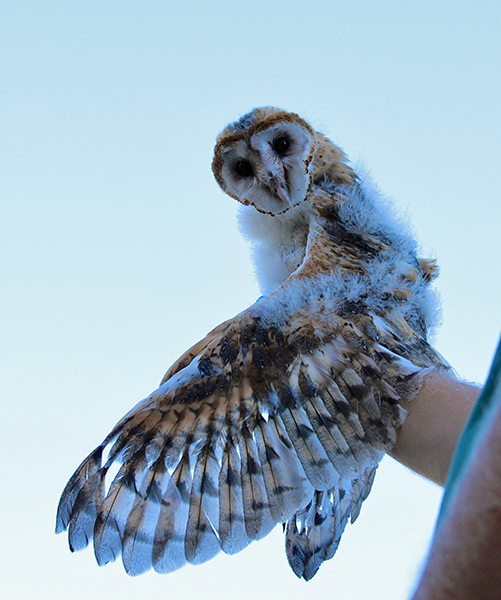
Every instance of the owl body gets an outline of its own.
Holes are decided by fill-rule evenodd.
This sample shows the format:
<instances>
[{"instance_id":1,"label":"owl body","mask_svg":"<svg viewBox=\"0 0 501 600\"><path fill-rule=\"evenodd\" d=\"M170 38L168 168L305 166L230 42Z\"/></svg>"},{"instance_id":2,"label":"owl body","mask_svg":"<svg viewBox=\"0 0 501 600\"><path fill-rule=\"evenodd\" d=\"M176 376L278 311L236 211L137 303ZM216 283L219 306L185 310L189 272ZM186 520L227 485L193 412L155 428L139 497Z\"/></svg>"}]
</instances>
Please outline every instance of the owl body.
<instances>
[{"instance_id":1,"label":"owl body","mask_svg":"<svg viewBox=\"0 0 501 600\"><path fill-rule=\"evenodd\" d=\"M265 535L278 523L285 523L287 557L295 574L308 580L334 554L348 519L354 522L371 487L377 465L396 440L396 432L405 419L405 405L418 393L424 376L434 368L447 368L426 340L434 310L429 284L435 273L434 263L417 259L415 242L391 216L377 192L353 171L341 150L297 115L268 107L253 111L225 129L217 141L212 169L221 188L244 205L240 218L241 231L253 242L256 271L265 296L237 316L221 324L185 353L167 372L159 388L123 417L99 447L78 468L63 493L58 510L57 531L69 528L70 547L80 550L92 539L99 565L121 556L128 573L136 575L152 567L159 572L171 572L187 562L202 563L221 551L232 554ZM118 474L110 476L113 464L119 464Z\"/></svg>"}]
</instances>

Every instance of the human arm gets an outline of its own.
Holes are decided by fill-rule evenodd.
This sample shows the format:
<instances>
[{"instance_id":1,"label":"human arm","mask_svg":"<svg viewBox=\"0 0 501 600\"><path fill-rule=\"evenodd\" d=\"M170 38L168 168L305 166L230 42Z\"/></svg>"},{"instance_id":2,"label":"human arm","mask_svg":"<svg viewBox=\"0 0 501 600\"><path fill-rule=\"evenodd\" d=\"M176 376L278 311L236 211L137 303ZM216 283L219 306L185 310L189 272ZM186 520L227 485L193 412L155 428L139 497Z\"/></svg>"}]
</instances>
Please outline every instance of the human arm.
<instances>
[{"instance_id":1,"label":"human arm","mask_svg":"<svg viewBox=\"0 0 501 600\"><path fill-rule=\"evenodd\" d=\"M501 598L501 484L501 343L497 351L489 377L464 430L451 468L438 525L428 560L420 583L412 600L492 600Z\"/></svg>"},{"instance_id":2,"label":"human arm","mask_svg":"<svg viewBox=\"0 0 501 600\"><path fill-rule=\"evenodd\" d=\"M405 406L408 414L404 424L397 434L397 445L388 453L395 459L417 473L440 485L444 485L457 443L462 430L480 391L476 386L461 382L445 371L433 371L424 378L422 387L417 397Z\"/></svg>"}]
</instances>

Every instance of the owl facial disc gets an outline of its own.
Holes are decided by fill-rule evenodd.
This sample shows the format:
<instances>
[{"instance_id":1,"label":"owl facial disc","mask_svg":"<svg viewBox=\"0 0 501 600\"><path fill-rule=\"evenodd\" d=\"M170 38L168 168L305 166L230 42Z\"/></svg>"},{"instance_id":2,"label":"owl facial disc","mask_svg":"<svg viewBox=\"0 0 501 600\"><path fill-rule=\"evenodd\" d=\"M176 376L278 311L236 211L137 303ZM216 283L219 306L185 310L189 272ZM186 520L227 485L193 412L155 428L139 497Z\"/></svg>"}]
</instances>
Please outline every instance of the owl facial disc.
<instances>
[{"instance_id":1,"label":"owl facial disc","mask_svg":"<svg viewBox=\"0 0 501 600\"><path fill-rule=\"evenodd\" d=\"M258 211L274 215L280 214L304 201L310 186L310 167L317 143L314 132L308 124L295 114L269 108L256 110L225 129L219 137L216 145L213 166L214 173L219 184L229 195L246 205L253 205Z\"/></svg>"}]
</instances>

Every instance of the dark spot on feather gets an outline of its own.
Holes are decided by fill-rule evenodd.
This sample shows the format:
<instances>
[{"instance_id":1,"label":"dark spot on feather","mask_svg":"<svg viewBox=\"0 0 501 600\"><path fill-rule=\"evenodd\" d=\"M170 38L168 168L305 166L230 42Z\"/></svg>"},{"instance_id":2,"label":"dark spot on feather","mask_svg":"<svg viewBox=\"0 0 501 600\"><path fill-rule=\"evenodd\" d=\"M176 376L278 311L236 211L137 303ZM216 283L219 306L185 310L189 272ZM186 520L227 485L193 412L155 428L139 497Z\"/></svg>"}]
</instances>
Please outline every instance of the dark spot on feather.
<instances>
[{"instance_id":1,"label":"dark spot on feather","mask_svg":"<svg viewBox=\"0 0 501 600\"><path fill-rule=\"evenodd\" d=\"M310 378L304 373L303 368L299 373L298 382L299 388L302 395L310 398L316 396L317 390Z\"/></svg>"},{"instance_id":2,"label":"dark spot on feather","mask_svg":"<svg viewBox=\"0 0 501 600\"><path fill-rule=\"evenodd\" d=\"M216 389L217 387L217 381L213 381L209 384L206 384L202 386L200 386L202 389L202 395L206 397L212 395Z\"/></svg>"},{"instance_id":3,"label":"dark spot on feather","mask_svg":"<svg viewBox=\"0 0 501 600\"><path fill-rule=\"evenodd\" d=\"M326 426L328 428L336 425L336 420L329 414L321 414L316 417L315 421Z\"/></svg>"},{"instance_id":4,"label":"dark spot on feather","mask_svg":"<svg viewBox=\"0 0 501 600\"><path fill-rule=\"evenodd\" d=\"M218 391L222 393L227 392L230 386L231 382L230 378L228 376L224 376L220 378L219 377L219 382Z\"/></svg>"},{"instance_id":5,"label":"dark spot on feather","mask_svg":"<svg viewBox=\"0 0 501 600\"><path fill-rule=\"evenodd\" d=\"M300 433L303 438L307 439L313 434L313 430L307 426L306 426L302 424L298 424L298 429Z\"/></svg>"},{"instance_id":6,"label":"dark spot on feather","mask_svg":"<svg viewBox=\"0 0 501 600\"><path fill-rule=\"evenodd\" d=\"M295 489L294 488L290 486L278 485L273 490L275 494L280 495L291 491Z\"/></svg>"},{"instance_id":7,"label":"dark spot on feather","mask_svg":"<svg viewBox=\"0 0 501 600\"><path fill-rule=\"evenodd\" d=\"M254 336L257 343L261 345L267 345L268 341L268 329L267 329L261 327L257 328L256 328Z\"/></svg>"},{"instance_id":8,"label":"dark spot on feather","mask_svg":"<svg viewBox=\"0 0 501 600\"><path fill-rule=\"evenodd\" d=\"M253 457L249 456L247 463L247 471L250 475L254 475L260 473L261 471L260 465L255 461Z\"/></svg>"},{"instance_id":9,"label":"dark spot on feather","mask_svg":"<svg viewBox=\"0 0 501 600\"><path fill-rule=\"evenodd\" d=\"M301 572L304 570L304 565L306 561L307 555L297 544L294 544L291 549L292 554L294 563L300 563L295 565L296 569L293 569L297 576L296 568L297 570L298 566ZM300 576L302 575L297 575Z\"/></svg>"},{"instance_id":10,"label":"dark spot on feather","mask_svg":"<svg viewBox=\"0 0 501 600\"><path fill-rule=\"evenodd\" d=\"M389 363L392 363L399 360L399 357L385 352L377 351L376 349L375 354L379 359L384 360Z\"/></svg>"},{"instance_id":11,"label":"dark spot on feather","mask_svg":"<svg viewBox=\"0 0 501 600\"><path fill-rule=\"evenodd\" d=\"M136 491L135 478L133 469L129 469L125 474L122 480L122 484L126 487L135 491Z\"/></svg>"},{"instance_id":12,"label":"dark spot on feather","mask_svg":"<svg viewBox=\"0 0 501 600\"><path fill-rule=\"evenodd\" d=\"M259 399L264 399L269 397L272 393L269 380L265 377L256 377L254 381L253 388L254 393L252 397L252 402L259 402Z\"/></svg>"},{"instance_id":13,"label":"dark spot on feather","mask_svg":"<svg viewBox=\"0 0 501 600\"><path fill-rule=\"evenodd\" d=\"M318 348L319 344L319 338L315 336L313 330L308 332L304 331L302 335L298 336L295 343L298 351L303 354L311 354ZM293 334L297 334L297 330L293 332Z\"/></svg>"},{"instance_id":14,"label":"dark spot on feather","mask_svg":"<svg viewBox=\"0 0 501 600\"><path fill-rule=\"evenodd\" d=\"M228 485L232 486L241 487L241 480L239 471L233 468L229 468L226 472L225 480Z\"/></svg>"},{"instance_id":15,"label":"dark spot on feather","mask_svg":"<svg viewBox=\"0 0 501 600\"><path fill-rule=\"evenodd\" d=\"M201 489L202 493L212 497L217 497L218 495L218 490L216 486L214 484L211 478L205 476L202 482Z\"/></svg>"},{"instance_id":16,"label":"dark spot on feather","mask_svg":"<svg viewBox=\"0 0 501 600\"><path fill-rule=\"evenodd\" d=\"M295 398L291 388L289 385L284 384L279 387L277 385L277 392L280 402L282 409L291 408L295 408L296 404Z\"/></svg>"},{"instance_id":17,"label":"dark spot on feather","mask_svg":"<svg viewBox=\"0 0 501 600\"><path fill-rule=\"evenodd\" d=\"M160 489L157 483L153 482L150 486L148 492L148 500L154 502L152 503L161 504L162 502L162 494Z\"/></svg>"},{"instance_id":18,"label":"dark spot on feather","mask_svg":"<svg viewBox=\"0 0 501 600\"><path fill-rule=\"evenodd\" d=\"M236 359L238 355L239 351L237 346L229 342L228 338L225 336L221 345L220 354L223 364L233 363Z\"/></svg>"},{"instance_id":19,"label":"dark spot on feather","mask_svg":"<svg viewBox=\"0 0 501 600\"><path fill-rule=\"evenodd\" d=\"M124 542L128 539L126 538L134 537L135 541L141 542L145 543L145 542L149 544L152 540L151 536L147 533L139 529L139 530L133 527L130 529L126 528L124 535Z\"/></svg>"},{"instance_id":20,"label":"dark spot on feather","mask_svg":"<svg viewBox=\"0 0 501 600\"><path fill-rule=\"evenodd\" d=\"M270 359L267 352L262 348L257 346L253 348L252 362L257 368L261 370L265 368L270 365Z\"/></svg>"},{"instance_id":21,"label":"dark spot on feather","mask_svg":"<svg viewBox=\"0 0 501 600\"><path fill-rule=\"evenodd\" d=\"M326 514L325 516L318 513L315 514L314 522L315 526L323 525L322 524L326 518Z\"/></svg>"},{"instance_id":22,"label":"dark spot on feather","mask_svg":"<svg viewBox=\"0 0 501 600\"><path fill-rule=\"evenodd\" d=\"M213 377L205 379L181 387L176 390L176 401L188 405L193 402L199 402L201 398L207 397L213 394L217 389L219 377ZM194 408L193 412L197 412Z\"/></svg>"},{"instance_id":23,"label":"dark spot on feather","mask_svg":"<svg viewBox=\"0 0 501 600\"><path fill-rule=\"evenodd\" d=\"M357 314L365 312L366 308L364 303L360 301L345 301L340 305L339 310L341 314Z\"/></svg>"},{"instance_id":24,"label":"dark spot on feather","mask_svg":"<svg viewBox=\"0 0 501 600\"><path fill-rule=\"evenodd\" d=\"M173 541L184 542L184 535L176 534L172 528L164 529L161 534L157 533L155 535L155 543L154 543L152 556L154 560L161 559L165 550L165 546L167 542L173 540Z\"/></svg>"},{"instance_id":25,"label":"dark spot on feather","mask_svg":"<svg viewBox=\"0 0 501 600\"><path fill-rule=\"evenodd\" d=\"M201 359L198 365L198 368L201 374L208 377L217 375L219 371L213 364L210 359L210 357L206 357Z\"/></svg>"},{"instance_id":26,"label":"dark spot on feather","mask_svg":"<svg viewBox=\"0 0 501 600\"><path fill-rule=\"evenodd\" d=\"M266 449L267 456L270 461L280 459L280 457L279 455L273 447L269 446L267 446Z\"/></svg>"},{"instance_id":27,"label":"dark spot on feather","mask_svg":"<svg viewBox=\"0 0 501 600\"><path fill-rule=\"evenodd\" d=\"M215 430L214 424L211 420L205 425L206 426L201 428L201 431L204 433L208 440L211 440Z\"/></svg>"},{"instance_id":28,"label":"dark spot on feather","mask_svg":"<svg viewBox=\"0 0 501 600\"><path fill-rule=\"evenodd\" d=\"M375 366L371 365L363 365L362 368L362 374L369 377L377 377L380 375L380 371Z\"/></svg>"},{"instance_id":29,"label":"dark spot on feather","mask_svg":"<svg viewBox=\"0 0 501 600\"><path fill-rule=\"evenodd\" d=\"M100 445L91 453L87 460L95 464L93 465L100 466L101 464L102 456L103 448L104 450L104 445Z\"/></svg>"},{"instance_id":30,"label":"dark spot on feather","mask_svg":"<svg viewBox=\"0 0 501 600\"><path fill-rule=\"evenodd\" d=\"M328 220L324 225L324 229L331 239L338 245L343 245L352 250L358 250L358 253L365 255L366 258L374 258L381 249L379 244L374 243L370 244L362 236L346 230L339 221L338 210L330 208L319 210L319 214Z\"/></svg>"},{"instance_id":31,"label":"dark spot on feather","mask_svg":"<svg viewBox=\"0 0 501 600\"><path fill-rule=\"evenodd\" d=\"M357 385L350 385L349 388L351 392L355 398L360 399L364 398L369 392L370 391L367 385L359 384Z\"/></svg>"},{"instance_id":32,"label":"dark spot on feather","mask_svg":"<svg viewBox=\"0 0 501 600\"><path fill-rule=\"evenodd\" d=\"M264 502L253 499L252 503L251 504L253 510L256 511L264 510L264 509L268 508L268 504Z\"/></svg>"},{"instance_id":33,"label":"dark spot on feather","mask_svg":"<svg viewBox=\"0 0 501 600\"><path fill-rule=\"evenodd\" d=\"M280 431L279 429L278 432L278 436L280 440L287 448L291 449L292 447L292 445L288 437L284 437ZM275 422L276 424L275 420L270 418L270 423L271 423Z\"/></svg>"},{"instance_id":34,"label":"dark spot on feather","mask_svg":"<svg viewBox=\"0 0 501 600\"><path fill-rule=\"evenodd\" d=\"M229 524L234 523L245 523L245 519L243 515L238 514L234 513L229 513L231 514L226 514L220 515L220 523L225 523Z\"/></svg>"},{"instance_id":35,"label":"dark spot on feather","mask_svg":"<svg viewBox=\"0 0 501 600\"><path fill-rule=\"evenodd\" d=\"M184 480L183 480L176 483L176 486L184 503L188 503L190 498L190 488Z\"/></svg>"}]
</instances>

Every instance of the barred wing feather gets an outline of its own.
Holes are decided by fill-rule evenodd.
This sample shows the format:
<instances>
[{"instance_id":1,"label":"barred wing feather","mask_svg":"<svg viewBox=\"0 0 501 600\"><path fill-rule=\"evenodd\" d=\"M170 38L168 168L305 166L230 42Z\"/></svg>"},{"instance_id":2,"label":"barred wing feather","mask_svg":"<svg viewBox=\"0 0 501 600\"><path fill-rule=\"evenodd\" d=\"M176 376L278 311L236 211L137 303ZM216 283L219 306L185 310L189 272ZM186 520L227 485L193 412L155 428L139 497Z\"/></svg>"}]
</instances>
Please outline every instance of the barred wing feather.
<instances>
[{"instance_id":1,"label":"barred wing feather","mask_svg":"<svg viewBox=\"0 0 501 600\"><path fill-rule=\"evenodd\" d=\"M97 562L104 565L121 555L126 571L133 576L152 568L163 573L175 570L187 562L197 564L207 561L221 550L232 555L269 533L276 523L287 523L287 555L295 573L308 579L314 574L323 560L332 557L348 518L355 519L372 483L374 470L384 451L394 444L396 427L402 423L395 383L394 356L377 341L363 354L343 338L344 322L339 318L328 336L318 336L317 329L291 319L272 326L259 314L267 299L220 326L187 353L172 367L160 387L120 420L102 444L85 459L66 486L58 507L57 532L68 529L71 550L81 550L93 539ZM417 386L411 379L421 377L422 369L408 362L398 385ZM110 483L113 464L118 465L118 471Z\"/></svg>"}]
</instances>

